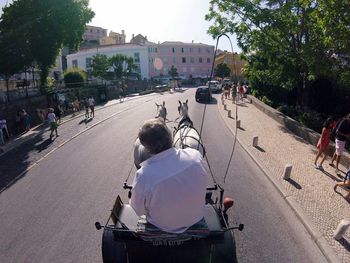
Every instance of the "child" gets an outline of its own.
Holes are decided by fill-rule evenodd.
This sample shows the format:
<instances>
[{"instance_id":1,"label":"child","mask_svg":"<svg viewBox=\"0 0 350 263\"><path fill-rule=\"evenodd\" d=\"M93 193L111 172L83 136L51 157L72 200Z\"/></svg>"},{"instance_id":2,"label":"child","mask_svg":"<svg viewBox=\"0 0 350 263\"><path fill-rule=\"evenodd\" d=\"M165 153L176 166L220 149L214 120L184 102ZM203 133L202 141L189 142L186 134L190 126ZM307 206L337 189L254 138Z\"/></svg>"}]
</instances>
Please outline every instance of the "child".
<instances>
[{"instance_id":1,"label":"child","mask_svg":"<svg viewBox=\"0 0 350 263\"><path fill-rule=\"evenodd\" d=\"M321 136L319 139L317 144L318 152L315 159L314 164L315 168L318 169L323 170L323 166L322 165L326 158L327 158L329 145L330 141L331 132L334 126L334 121L332 118L328 118L323 125ZM319 165L317 165L317 161L322 154L323 152L324 156L321 161Z\"/></svg>"},{"instance_id":2,"label":"child","mask_svg":"<svg viewBox=\"0 0 350 263\"><path fill-rule=\"evenodd\" d=\"M55 130L56 136L57 138L58 136L57 127L58 127L57 123L57 119L53 108L49 108L49 112L47 117L48 119L48 121L50 125L50 131L51 129L50 137L50 141L52 138L53 133Z\"/></svg>"}]
</instances>

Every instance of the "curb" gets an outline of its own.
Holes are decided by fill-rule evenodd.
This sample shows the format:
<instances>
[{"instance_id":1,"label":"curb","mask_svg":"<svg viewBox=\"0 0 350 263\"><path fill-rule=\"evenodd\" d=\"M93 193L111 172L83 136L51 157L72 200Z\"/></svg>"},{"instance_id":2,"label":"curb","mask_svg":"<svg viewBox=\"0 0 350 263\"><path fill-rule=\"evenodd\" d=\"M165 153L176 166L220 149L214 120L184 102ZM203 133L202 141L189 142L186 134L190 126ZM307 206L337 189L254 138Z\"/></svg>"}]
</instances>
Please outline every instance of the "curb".
<instances>
[{"instance_id":1,"label":"curb","mask_svg":"<svg viewBox=\"0 0 350 263\"><path fill-rule=\"evenodd\" d=\"M227 127L237 139L238 142L245 151L251 158L261 170L266 177L272 184L288 205L303 225L314 241L328 262L333 263L341 263L340 259L337 256L334 251L329 245L323 235L319 232L311 221L308 217L302 210L293 197L286 193L284 188L279 182L274 180L275 178L271 176L268 170L264 168L258 159L249 151L248 146L244 145L234 131L235 131L228 122L227 118L222 114L221 105L222 104L218 103L218 110L220 115Z\"/></svg>"},{"instance_id":2,"label":"curb","mask_svg":"<svg viewBox=\"0 0 350 263\"><path fill-rule=\"evenodd\" d=\"M0 157L4 155L14 149L19 147L23 144L29 140L24 140L24 141L18 144L8 148L9 149L3 149L5 148L0 146ZM33 139L40 135L42 135L45 131L46 133L46 129L41 126L46 126L46 121L42 123L30 129L32 130L41 128L43 130L40 130L34 137L30 138ZM62 121L59 125L63 125L63 124L71 121L81 117L81 116L85 115L84 111L83 113L79 113L79 114L75 116ZM155 92L152 93L138 96L139 95L127 97L130 98L126 101L129 101L135 98L142 96L146 97L147 96L152 96L158 94ZM111 104L106 106L102 106L95 109L95 112L99 111L99 110L107 108L121 103L116 102L116 103ZM1 194L1 190L0 192Z\"/></svg>"}]
</instances>

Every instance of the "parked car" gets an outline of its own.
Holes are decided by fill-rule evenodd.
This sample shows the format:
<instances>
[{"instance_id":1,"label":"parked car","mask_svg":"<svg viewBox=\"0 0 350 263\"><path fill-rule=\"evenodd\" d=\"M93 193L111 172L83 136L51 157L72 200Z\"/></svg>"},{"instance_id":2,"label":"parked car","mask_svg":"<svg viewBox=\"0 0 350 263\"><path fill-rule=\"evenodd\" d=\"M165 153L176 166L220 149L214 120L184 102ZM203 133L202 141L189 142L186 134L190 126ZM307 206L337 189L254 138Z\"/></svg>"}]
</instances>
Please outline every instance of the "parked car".
<instances>
[{"instance_id":1,"label":"parked car","mask_svg":"<svg viewBox=\"0 0 350 263\"><path fill-rule=\"evenodd\" d=\"M197 102L202 101L206 102L210 102L212 98L212 93L208 86L201 86L197 88L195 96L195 99Z\"/></svg>"},{"instance_id":2,"label":"parked car","mask_svg":"<svg viewBox=\"0 0 350 263\"><path fill-rule=\"evenodd\" d=\"M209 81L207 82L207 86L210 87L211 91L214 93L220 93L222 91L221 86L219 82L215 80L211 81Z\"/></svg>"}]
</instances>

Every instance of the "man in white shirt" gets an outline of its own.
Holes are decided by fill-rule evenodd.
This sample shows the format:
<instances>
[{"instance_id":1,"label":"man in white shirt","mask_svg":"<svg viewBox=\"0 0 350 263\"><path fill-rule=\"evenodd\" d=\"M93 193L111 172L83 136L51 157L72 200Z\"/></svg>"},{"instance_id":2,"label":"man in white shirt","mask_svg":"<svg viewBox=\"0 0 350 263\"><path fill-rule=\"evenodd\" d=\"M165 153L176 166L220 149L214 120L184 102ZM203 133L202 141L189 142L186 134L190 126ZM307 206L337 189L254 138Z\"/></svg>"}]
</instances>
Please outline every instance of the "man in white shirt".
<instances>
[{"instance_id":1,"label":"man in white shirt","mask_svg":"<svg viewBox=\"0 0 350 263\"><path fill-rule=\"evenodd\" d=\"M208 180L207 172L204 167L202 155L196 150L191 148L183 149L176 149L172 147L172 136L170 131L163 122L155 119L145 122L139 133L139 138L142 145L153 155L147 160L141 163L141 167L137 172L133 184L132 194L130 204L133 208L138 216L146 215L147 221L164 231L174 233L181 233L187 230L191 226L203 219L204 215L205 199L206 188Z\"/></svg>"}]
</instances>

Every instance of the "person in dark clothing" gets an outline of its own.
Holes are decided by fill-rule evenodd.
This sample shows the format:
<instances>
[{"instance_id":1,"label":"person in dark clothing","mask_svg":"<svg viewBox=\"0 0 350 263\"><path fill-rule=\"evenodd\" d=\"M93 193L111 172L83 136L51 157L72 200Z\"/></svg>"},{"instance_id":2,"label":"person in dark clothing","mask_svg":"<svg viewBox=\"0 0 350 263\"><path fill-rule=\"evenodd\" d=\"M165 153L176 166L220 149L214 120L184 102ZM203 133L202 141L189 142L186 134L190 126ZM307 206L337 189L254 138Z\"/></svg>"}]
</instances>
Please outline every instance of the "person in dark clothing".
<instances>
[{"instance_id":1,"label":"person in dark clothing","mask_svg":"<svg viewBox=\"0 0 350 263\"><path fill-rule=\"evenodd\" d=\"M61 121L62 111L59 105L55 105L54 109L54 113L57 119L58 123L62 122Z\"/></svg>"},{"instance_id":2,"label":"person in dark clothing","mask_svg":"<svg viewBox=\"0 0 350 263\"><path fill-rule=\"evenodd\" d=\"M332 158L330 165L333 166L335 165L333 164L334 160L336 160L336 164L335 169L336 167L336 172L338 175L339 169L338 167L340 159L343 154L345 147L346 140L348 140L350 136L350 113L344 118L343 118L337 126L335 141L336 146L336 150Z\"/></svg>"}]
</instances>

